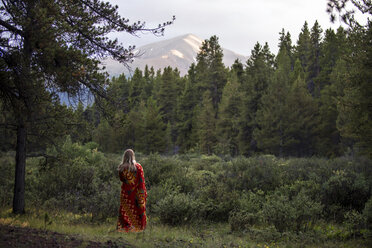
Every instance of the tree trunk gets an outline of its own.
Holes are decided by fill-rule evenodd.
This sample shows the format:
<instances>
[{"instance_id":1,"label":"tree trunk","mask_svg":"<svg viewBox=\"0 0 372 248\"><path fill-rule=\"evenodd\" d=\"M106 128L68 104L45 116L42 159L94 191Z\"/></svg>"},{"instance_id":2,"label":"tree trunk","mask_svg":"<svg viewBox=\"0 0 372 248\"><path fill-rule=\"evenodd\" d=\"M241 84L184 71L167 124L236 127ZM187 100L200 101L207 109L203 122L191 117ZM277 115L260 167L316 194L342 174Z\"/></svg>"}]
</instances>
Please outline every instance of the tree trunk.
<instances>
[{"instance_id":1,"label":"tree trunk","mask_svg":"<svg viewBox=\"0 0 372 248\"><path fill-rule=\"evenodd\" d=\"M24 197L25 189L25 178L26 156L26 150L27 130L25 125L23 121L20 121L18 125L17 132L16 158L15 181L14 189L13 208L13 213L19 214L23 214L25 205Z\"/></svg>"}]
</instances>

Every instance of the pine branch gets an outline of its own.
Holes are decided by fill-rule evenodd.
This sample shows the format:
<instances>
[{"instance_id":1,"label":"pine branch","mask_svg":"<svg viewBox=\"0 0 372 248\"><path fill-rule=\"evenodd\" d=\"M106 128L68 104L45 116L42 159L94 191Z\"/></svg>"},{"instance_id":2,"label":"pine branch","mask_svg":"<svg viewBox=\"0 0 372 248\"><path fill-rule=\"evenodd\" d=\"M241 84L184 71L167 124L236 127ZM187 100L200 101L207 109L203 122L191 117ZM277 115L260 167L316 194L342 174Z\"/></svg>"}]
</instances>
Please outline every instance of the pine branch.
<instances>
[{"instance_id":1,"label":"pine branch","mask_svg":"<svg viewBox=\"0 0 372 248\"><path fill-rule=\"evenodd\" d=\"M17 34L21 36L24 36L24 32L13 26L6 22L1 19L0 20L0 25L7 29L9 31Z\"/></svg>"}]
</instances>

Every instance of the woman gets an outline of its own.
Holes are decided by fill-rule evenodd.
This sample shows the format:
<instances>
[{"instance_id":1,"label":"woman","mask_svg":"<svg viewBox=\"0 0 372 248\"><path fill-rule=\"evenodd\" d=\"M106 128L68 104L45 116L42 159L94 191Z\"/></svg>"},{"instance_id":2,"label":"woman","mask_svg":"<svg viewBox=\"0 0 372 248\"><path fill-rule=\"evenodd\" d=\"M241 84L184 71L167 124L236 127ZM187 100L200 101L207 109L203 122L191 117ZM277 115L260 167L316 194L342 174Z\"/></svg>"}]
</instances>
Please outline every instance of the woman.
<instances>
[{"instance_id":1,"label":"woman","mask_svg":"<svg viewBox=\"0 0 372 248\"><path fill-rule=\"evenodd\" d=\"M146 212L146 203L147 193L145 185L144 175L142 166L136 162L135 157L134 151L128 148L124 153L122 163L118 167L119 177L122 182L120 199L120 203L119 216L117 224L117 230L120 232L136 232L144 230L146 226L147 221Z\"/></svg>"}]
</instances>

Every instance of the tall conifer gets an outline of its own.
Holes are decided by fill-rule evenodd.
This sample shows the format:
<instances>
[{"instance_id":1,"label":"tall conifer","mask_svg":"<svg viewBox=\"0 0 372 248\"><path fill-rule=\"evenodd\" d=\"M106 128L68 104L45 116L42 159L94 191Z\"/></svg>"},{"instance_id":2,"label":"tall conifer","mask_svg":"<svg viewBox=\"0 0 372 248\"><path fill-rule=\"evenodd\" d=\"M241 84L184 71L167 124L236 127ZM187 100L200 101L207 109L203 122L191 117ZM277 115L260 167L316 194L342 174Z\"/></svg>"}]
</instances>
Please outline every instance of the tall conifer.
<instances>
[{"instance_id":1,"label":"tall conifer","mask_svg":"<svg viewBox=\"0 0 372 248\"><path fill-rule=\"evenodd\" d=\"M219 117L217 123L217 130L216 134L221 149L224 154L229 154L235 156L238 154L238 145L239 123L241 111L240 107L242 103L241 91L240 90L241 88L239 83L237 74L233 73L230 77L227 83L224 88L222 95L222 99L219 108Z\"/></svg>"},{"instance_id":2,"label":"tall conifer","mask_svg":"<svg viewBox=\"0 0 372 248\"><path fill-rule=\"evenodd\" d=\"M212 99L210 91L205 91L200 111L198 115L197 131L199 139L200 151L205 154L211 155L214 151L217 139L216 134L216 120L215 116L216 116L215 110L212 103Z\"/></svg>"}]
</instances>

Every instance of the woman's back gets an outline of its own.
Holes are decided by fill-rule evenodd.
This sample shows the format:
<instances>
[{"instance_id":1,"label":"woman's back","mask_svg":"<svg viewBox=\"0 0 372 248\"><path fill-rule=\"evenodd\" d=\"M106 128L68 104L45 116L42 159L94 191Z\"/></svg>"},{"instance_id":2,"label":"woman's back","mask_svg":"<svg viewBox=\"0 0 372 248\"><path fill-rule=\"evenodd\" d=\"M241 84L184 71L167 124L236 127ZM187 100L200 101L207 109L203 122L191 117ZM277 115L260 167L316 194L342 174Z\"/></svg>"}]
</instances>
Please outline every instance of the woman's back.
<instances>
[{"instance_id":1,"label":"woman's back","mask_svg":"<svg viewBox=\"0 0 372 248\"><path fill-rule=\"evenodd\" d=\"M122 181L120 201L119 217L117 227L119 231L129 232L136 231L140 231L145 229L147 221L146 212L146 203L147 193L145 183L144 175L142 166L133 159L130 161L134 161L133 166L126 164L123 160L123 162L118 168L120 180Z\"/></svg>"}]
</instances>

